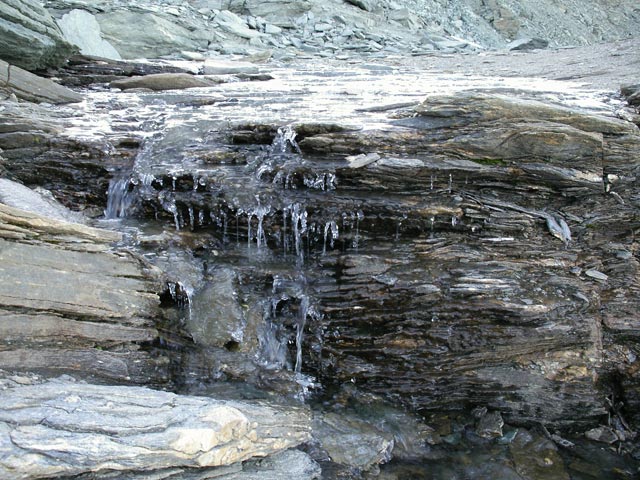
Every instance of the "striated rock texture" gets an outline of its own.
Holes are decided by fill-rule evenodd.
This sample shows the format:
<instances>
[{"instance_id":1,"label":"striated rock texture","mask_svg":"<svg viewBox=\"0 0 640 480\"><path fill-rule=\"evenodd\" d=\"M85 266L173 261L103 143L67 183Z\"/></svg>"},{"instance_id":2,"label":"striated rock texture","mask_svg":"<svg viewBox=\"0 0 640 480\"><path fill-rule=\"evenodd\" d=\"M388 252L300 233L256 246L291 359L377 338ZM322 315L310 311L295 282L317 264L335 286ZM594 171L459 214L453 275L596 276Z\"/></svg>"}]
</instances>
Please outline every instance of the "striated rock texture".
<instances>
[{"instance_id":1,"label":"striated rock texture","mask_svg":"<svg viewBox=\"0 0 640 480\"><path fill-rule=\"evenodd\" d=\"M636 285L639 273L633 232L637 229L635 173L639 165L640 132L631 122L521 97L471 92L450 96L432 96L414 108L391 105L387 124L362 131L325 124L297 124L299 154L295 153L291 130L252 124L234 126L224 144L213 147L195 139L202 134L178 127L166 131L146 152L154 163L143 173L154 181L131 189L138 196L137 215L158 215L173 227L215 236L218 245L236 244L288 254L289 267L228 261L223 256L202 254L205 261L237 270L239 303L251 305L257 289L268 287L264 317L277 340L288 346L289 364L317 376L324 385L352 384L421 411L458 410L482 404L502 414L506 422L576 428L596 424L607 411L606 396L623 396L628 405L637 405L637 349L632 340L638 327ZM175 175L177 138L190 146L180 155L209 162L209 170L197 169L197 177L187 170ZM269 362L288 364L269 336L261 347ZM272 143L270 150L257 153L258 144Z\"/></svg>"},{"instance_id":2,"label":"striated rock texture","mask_svg":"<svg viewBox=\"0 0 640 480\"><path fill-rule=\"evenodd\" d=\"M632 289L638 277L635 259L622 266L620 258L632 259L635 246L631 232L636 228L635 195L632 184L639 161L640 134L634 125L613 119L581 114L575 110L509 97L471 93L452 97L431 97L415 109L415 115L396 121L406 129L359 133L313 135L299 142L303 151L349 154L380 153L368 163L355 156L350 167L337 169L338 193L362 196L360 231L364 244L357 254L343 252L323 261L326 276L317 283L317 294L328 315L325 327L337 332L322 343L321 371L343 381L352 380L378 392L394 392L415 408L438 409L464 404L486 404L505 413L511 422L541 421L568 426L595 419L604 412L606 384L612 365L603 361L606 352L619 347L609 342L609 331L639 324L632 312L637 301Z\"/></svg>"},{"instance_id":3,"label":"striated rock texture","mask_svg":"<svg viewBox=\"0 0 640 480\"><path fill-rule=\"evenodd\" d=\"M296 446L310 439L311 420L307 409L300 407L285 407L255 402L220 401L203 397L181 396L166 392L137 387L100 386L58 380L36 385L12 388L5 391L0 399L0 473L7 480L78 475L86 472L160 470L175 467L209 467L229 465L257 457L264 457Z\"/></svg>"},{"instance_id":4,"label":"striated rock texture","mask_svg":"<svg viewBox=\"0 0 640 480\"><path fill-rule=\"evenodd\" d=\"M0 113L0 147L3 151L0 166L7 175L29 186L39 186L51 191L59 201L75 210L83 210L88 206L106 203L106 195L109 175L105 159L109 158L115 163L128 161L129 149L122 149L122 155L108 156L109 148L100 138L83 142L60 134L70 125L73 111L55 111L46 105L30 104L15 102L4 102L4 108ZM122 138L124 144L137 149L136 139Z\"/></svg>"},{"instance_id":5,"label":"striated rock texture","mask_svg":"<svg viewBox=\"0 0 640 480\"><path fill-rule=\"evenodd\" d=\"M155 340L159 336L154 324L160 315L158 294L160 283L156 272L148 268L139 257L124 251L111 251L112 244L120 239L120 235L112 232L52 219L0 204L0 273L3 279L0 286L0 368L12 371L38 371L52 374L64 372L104 381L144 384L164 384L168 381L167 360L140 347Z\"/></svg>"},{"instance_id":6,"label":"striated rock texture","mask_svg":"<svg viewBox=\"0 0 640 480\"><path fill-rule=\"evenodd\" d=\"M52 17L39 1L33 0L4 0L0 6L0 58L12 64L28 70L43 69L50 66L59 66L67 58L76 52L76 48L65 40Z\"/></svg>"}]
</instances>

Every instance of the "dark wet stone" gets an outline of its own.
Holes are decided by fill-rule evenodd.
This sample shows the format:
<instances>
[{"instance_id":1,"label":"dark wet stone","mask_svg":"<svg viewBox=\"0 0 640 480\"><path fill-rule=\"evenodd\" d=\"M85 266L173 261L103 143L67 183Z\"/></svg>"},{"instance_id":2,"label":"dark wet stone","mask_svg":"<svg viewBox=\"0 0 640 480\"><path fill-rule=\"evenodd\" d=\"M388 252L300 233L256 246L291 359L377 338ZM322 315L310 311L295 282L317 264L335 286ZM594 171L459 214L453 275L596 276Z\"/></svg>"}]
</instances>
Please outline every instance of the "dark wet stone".
<instances>
[{"instance_id":1,"label":"dark wet stone","mask_svg":"<svg viewBox=\"0 0 640 480\"><path fill-rule=\"evenodd\" d=\"M510 446L510 452L514 462L516 470L522 478L533 479L568 480L570 477L565 468L564 462L562 458L558 453L557 449L554 443L544 437L528 431L520 430Z\"/></svg>"},{"instance_id":2,"label":"dark wet stone","mask_svg":"<svg viewBox=\"0 0 640 480\"><path fill-rule=\"evenodd\" d=\"M484 438L492 438L501 437L503 433L501 428L505 425L500 412L489 412L491 413L486 413L479 418L476 428L477 435Z\"/></svg>"}]
</instances>

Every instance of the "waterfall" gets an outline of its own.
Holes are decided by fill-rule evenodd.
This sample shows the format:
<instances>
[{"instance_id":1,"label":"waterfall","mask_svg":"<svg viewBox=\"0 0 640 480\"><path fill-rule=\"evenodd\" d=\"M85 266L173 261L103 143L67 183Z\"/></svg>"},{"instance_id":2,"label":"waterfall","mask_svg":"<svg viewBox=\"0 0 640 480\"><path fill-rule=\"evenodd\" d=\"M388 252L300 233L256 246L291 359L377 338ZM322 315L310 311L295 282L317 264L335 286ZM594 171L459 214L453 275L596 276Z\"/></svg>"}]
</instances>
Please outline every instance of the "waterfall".
<instances>
[{"instance_id":1,"label":"waterfall","mask_svg":"<svg viewBox=\"0 0 640 480\"><path fill-rule=\"evenodd\" d=\"M131 183L130 177L122 178L113 178L110 182L107 194L107 206L104 212L105 218L110 219L122 218L127 215L128 210L133 203L134 197L130 189Z\"/></svg>"},{"instance_id":2,"label":"waterfall","mask_svg":"<svg viewBox=\"0 0 640 480\"><path fill-rule=\"evenodd\" d=\"M288 126L278 128L277 133L273 141L270 149L270 153L275 154L285 154L291 151L301 154L300 148L295 139L297 134L291 125L286 125Z\"/></svg>"},{"instance_id":3,"label":"waterfall","mask_svg":"<svg viewBox=\"0 0 640 480\"><path fill-rule=\"evenodd\" d=\"M303 260L304 254L302 246L302 236L307 230L307 221L308 215L305 209L298 203L297 203L292 206L292 210L291 214L294 238L294 242L296 253L300 260Z\"/></svg>"},{"instance_id":4,"label":"waterfall","mask_svg":"<svg viewBox=\"0 0 640 480\"><path fill-rule=\"evenodd\" d=\"M339 232L338 227L335 221L330 221L325 223L324 232L323 255L327 254L326 253L327 245L327 240L329 240L329 244L332 249L334 247L334 243L339 237Z\"/></svg>"},{"instance_id":5,"label":"waterfall","mask_svg":"<svg viewBox=\"0 0 640 480\"><path fill-rule=\"evenodd\" d=\"M294 370L297 374L301 372L302 362L302 343L307 316L309 312L310 306L309 298L304 294L301 299L296 327L296 360Z\"/></svg>"}]
</instances>

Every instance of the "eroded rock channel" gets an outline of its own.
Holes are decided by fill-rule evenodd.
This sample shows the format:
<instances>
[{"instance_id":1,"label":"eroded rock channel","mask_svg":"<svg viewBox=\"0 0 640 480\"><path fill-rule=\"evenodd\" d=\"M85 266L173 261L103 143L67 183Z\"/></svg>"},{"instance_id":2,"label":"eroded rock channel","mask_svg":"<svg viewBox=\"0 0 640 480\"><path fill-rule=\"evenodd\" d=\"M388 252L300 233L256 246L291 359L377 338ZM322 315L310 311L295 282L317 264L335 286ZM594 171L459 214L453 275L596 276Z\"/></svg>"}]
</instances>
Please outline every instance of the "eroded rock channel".
<instances>
[{"instance_id":1,"label":"eroded rock channel","mask_svg":"<svg viewBox=\"0 0 640 480\"><path fill-rule=\"evenodd\" d=\"M447 478L449 475L491 475L497 478L609 478L632 478L637 468L635 430L639 421L638 335L637 172L640 161L640 133L625 102L609 93L589 90L578 84L511 78L442 76L382 63L300 63L223 76L201 88L164 91L121 90L87 80L83 103L67 107L3 105L0 139L5 176L0 191L0 255L2 259L0 367L7 372L0 409L8 439L0 448L9 455L36 455L33 478L108 470L156 470L154 478L166 478L279 452L303 443L307 456L294 449L269 457L275 470L283 455L298 455L299 478L319 477L322 464L324 478ZM79 429L115 450L107 434L118 426L118 415L128 418L125 448L147 449L133 461L119 453L105 458L61 447L58 453L68 468L54 467L38 441ZM109 413L110 426L39 412L45 424L27 420L27 408L55 409L68 404ZM183 432L215 421L220 435L194 448ZM150 405L136 405L135 397L152 398L168 418L167 425L147 425ZM258 478L261 466L247 463L244 470L205 470L222 478ZM63 218L67 211L43 191L26 193L12 181L50 190L59 202L84 217ZM203 422L184 417L184 403L195 402ZM228 452L251 447L251 453L220 461ZM72 465L65 455L90 457L83 466ZM90 395L79 394L81 381L117 387L90 385ZM10 475L19 470L14 460L0 464ZM43 377L68 375L43 385ZM149 393L142 386L174 391ZM113 405L100 403L113 394Z\"/></svg>"}]
</instances>

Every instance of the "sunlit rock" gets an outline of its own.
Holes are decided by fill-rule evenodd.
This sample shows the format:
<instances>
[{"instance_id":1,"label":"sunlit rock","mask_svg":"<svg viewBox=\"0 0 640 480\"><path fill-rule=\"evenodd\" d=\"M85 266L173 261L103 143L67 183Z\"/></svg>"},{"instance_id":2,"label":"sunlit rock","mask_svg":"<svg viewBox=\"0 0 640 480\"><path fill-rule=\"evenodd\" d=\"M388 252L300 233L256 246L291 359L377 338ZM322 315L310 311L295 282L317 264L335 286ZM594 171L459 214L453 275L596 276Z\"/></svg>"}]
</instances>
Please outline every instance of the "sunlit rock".
<instances>
[{"instance_id":1,"label":"sunlit rock","mask_svg":"<svg viewBox=\"0 0 640 480\"><path fill-rule=\"evenodd\" d=\"M84 10L75 9L67 13L57 22L66 40L71 43L79 47L81 54L120 60L121 57L117 50L107 41L102 38L100 27L94 15Z\"/></svg>"},{"instance_id":2,"label":"sunlit rock","mask_svg":"<svg viewBox=\"0 0 640 480\"><path fill-rule=\"evenodd\" d=\"M4 391L0 403L0 471L5 479L34 478L81 474L87 472L160 469L174 467L208 467L229 465L256 457L262 457L294 447L309 439L310 417L303 407L285 407L263 403L245 403L176 395L171 393L136 387L103 386L63 381L51 381L38 385L17 387ZM314 469L309 462L303 470Z\"/></svg>"}]
</instances>

